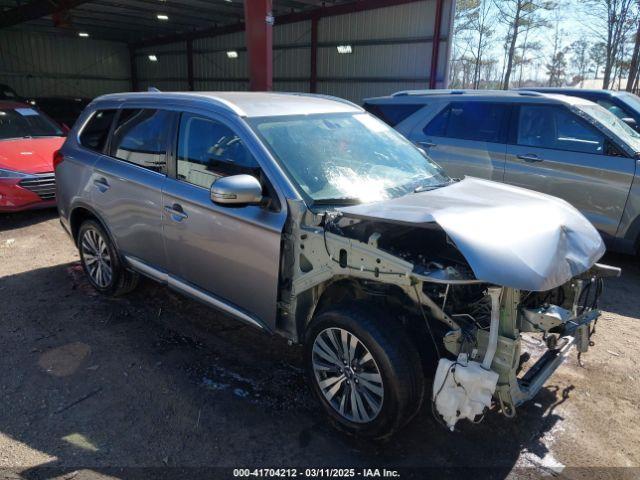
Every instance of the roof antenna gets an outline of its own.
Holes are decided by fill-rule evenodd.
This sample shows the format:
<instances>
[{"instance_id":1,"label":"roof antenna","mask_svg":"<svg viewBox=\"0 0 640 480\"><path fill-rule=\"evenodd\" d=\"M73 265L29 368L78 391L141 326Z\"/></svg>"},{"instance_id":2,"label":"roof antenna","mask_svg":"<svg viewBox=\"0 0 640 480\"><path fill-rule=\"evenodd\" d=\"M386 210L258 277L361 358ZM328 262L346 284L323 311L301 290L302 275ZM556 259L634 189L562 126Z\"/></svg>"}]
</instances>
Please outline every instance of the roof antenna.
<instances>
[{"instance_id":1,"label":"roof antenna","mask_svg":"<svg viewBox=\"0 0 640 480\"><path fill-rule=\"evenodd\" d=\"M149 86L147 90L149 92L154 92L158 93L161 92L158 88L151 86Z\"/></svg>"}]
</instances>

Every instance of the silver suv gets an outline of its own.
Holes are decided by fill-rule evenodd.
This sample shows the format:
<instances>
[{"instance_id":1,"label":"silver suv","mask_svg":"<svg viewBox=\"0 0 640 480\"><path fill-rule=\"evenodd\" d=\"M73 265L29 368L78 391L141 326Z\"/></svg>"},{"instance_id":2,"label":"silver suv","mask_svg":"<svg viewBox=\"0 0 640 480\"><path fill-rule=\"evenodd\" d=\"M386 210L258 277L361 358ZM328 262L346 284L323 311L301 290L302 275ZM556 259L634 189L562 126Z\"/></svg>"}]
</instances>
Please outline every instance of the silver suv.
<instances>
[{"instance_id":1,"label":"silver suv","mask_svg":"<svg viewBox=\"0 0 640 480\"><path fill-rule=\"evenodd\" d=\"M603 107L582 98L523 91L403 91L387 97L372 98L365 101L365 108L389 123L405 136L425 149L431 158L443 167L448 174L455 177L474 176L528 188L564 199L580 210L598 229L610 249L624 253L640 253L640 185L639 170L640 134Z\"/></svg>"},{"instance_id":2,"label":"silver suv","mask_svg":"<svg viewBox=\"0 0 640 480\"><path fill-rule=\"evenodd\" d=\"M55 157L60 221L78 247L87 278L100 293L118 296L134 288L140 273L268 333L276 333L304 346L305 364L312 389L331 420L344 431L368 437L388 437L418 412L425 392L425 377L434 378L428 397L437 418L452 428L459 419L476 419L497 400L503 413L512 417L518 405L534 396L576 343L580 353L588 349L603 277L620 273L617 269L595 263L605 250L598 232L578 211L560 199L476 178L455 182L401 135L357 106L335 98L306 95L263 93L133 93L102 96L90 103ZM544 335L547 351L533 364L522 354L521 333Z\"/></svg>"}]
</instances>

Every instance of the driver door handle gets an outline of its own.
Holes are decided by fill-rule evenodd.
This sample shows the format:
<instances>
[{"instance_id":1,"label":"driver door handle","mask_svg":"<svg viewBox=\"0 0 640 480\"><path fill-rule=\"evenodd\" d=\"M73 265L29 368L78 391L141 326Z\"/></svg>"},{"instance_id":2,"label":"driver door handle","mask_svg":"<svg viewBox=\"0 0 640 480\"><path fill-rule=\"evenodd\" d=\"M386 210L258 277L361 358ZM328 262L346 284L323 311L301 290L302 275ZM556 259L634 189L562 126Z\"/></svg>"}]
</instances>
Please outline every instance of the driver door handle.
<instances>
[{"instance_id":1,"label":"driver door handle","mask_svg":"<svg viewBox=\"0 0 640 480\"><path fill-rule=\"evenodd\" d=\"M176 222L180 222L189 217L184 211L181 205L175 203L171 206L167 205L163 208L170 216L172 220Z\"/></svg>"},{"instance_id":2,"label":"driver door handle","mask_svg":"<svg viewBox=\"0 0 640 480\"><path fill-rule=\"evenodd\" d=\"M526 162L541 162L544 160L543 159L534 154L524 154L520 155L517 155L517 158Z\"/></svg>"},{"instance_id":3,"label":"driver door handle","mask_svg":"<svg viewBox=\"0 0 640 480\"><path fill-rule=\"evenodd\" d=\"M436 147L437 145L437 144L430 141L418 141L417 143L418 145L423 147L428 148Z\"/></svg>"}]
</instances>

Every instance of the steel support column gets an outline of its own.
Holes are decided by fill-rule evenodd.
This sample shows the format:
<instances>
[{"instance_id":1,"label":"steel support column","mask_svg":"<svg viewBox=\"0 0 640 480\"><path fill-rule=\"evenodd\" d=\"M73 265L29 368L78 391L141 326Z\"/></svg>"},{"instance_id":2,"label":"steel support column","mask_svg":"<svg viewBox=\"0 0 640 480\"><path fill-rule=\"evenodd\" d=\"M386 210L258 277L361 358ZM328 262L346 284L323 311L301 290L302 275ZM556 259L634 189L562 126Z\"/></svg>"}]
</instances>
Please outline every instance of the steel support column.
<instances>
[{"instance_id":1,"label":"steel support column","mask_svg":"<svg viewBox=\"0 0 640 480\"><path fill-rule=\"evenodd\" d=\"M273 14L272 13L272 0L252 0L244 2L245 24L245 34L249 60L250 89L254 91L268 91L272 90L273 82L273 60L272 37Z\"/></svg>"},{"instance_id":2,"label":"steel support column","mask_svg":"<svg viewBox=\"0 0 640 480\"><path fill-rule=\"evenodd\" d=\"M130 73L131 87L131 91L137 92L138 88L137 67L135 54L136 48L129 44Z\"/></svg>"},{"instance_id":3,"label":"steel support column","mask_svg":"<svg viewBox=\"0 0 640 480\"><path fill-rule=\"evenodd\" d=\"M193 41L188 39L186 43L187 65L187 75L188 91L195 91L194 84L194 70L193 65L194 67L193 58Z\"/></svg>"},{"instance_id":4,"label":"steel support column","mask_svg":"<svg viewBox=\"0 0 640 480\"><path fill-rule=\"evenodd\" d=\"M433 38L432 45L431 66L429 80L429 88L434 90L437 86L437 80L438 64L441 36L441 32L443 9L443 0L436 0L436 6Z\"/></svg>"},{"instance_id":5,"label":"steel support column","mask_svg":"<svg viewBox=\"0 0 640 480\"><path fill-rule=\"evenodd\" d=\"M314 15L311 19L311 35L310 58L310 93L317 93L317 65L318 43L318 31L319 15Z\"/></svg>"}]
</instances>

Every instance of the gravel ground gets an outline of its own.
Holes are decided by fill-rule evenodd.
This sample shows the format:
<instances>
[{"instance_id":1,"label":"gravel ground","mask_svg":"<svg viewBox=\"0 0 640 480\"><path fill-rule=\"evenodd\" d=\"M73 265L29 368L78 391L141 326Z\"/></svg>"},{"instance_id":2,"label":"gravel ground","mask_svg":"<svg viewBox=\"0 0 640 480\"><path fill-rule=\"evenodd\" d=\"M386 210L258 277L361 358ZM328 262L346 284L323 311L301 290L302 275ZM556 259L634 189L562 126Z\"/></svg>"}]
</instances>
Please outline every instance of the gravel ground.
<instances>
[{"instance_id":1,"label":"gravel ground","mask_svg":"<svg viewBox=\"0 0 640 480\"><path fill-rule=\"evenodd\" d=\"M346 438L328 427L304 384L299 349L238 323L150 281L144 281L133 294L116 300L97 295L85 280L76 251L59 224L54 210L0 216L0 471L5 478L126 478L138 475L159 478L168 472L192 478L218 472L230 477L231 470L197 470L214 467L345 467L399 468L404 477L443 474L476 477L479 471L494 478L553 475L569 478L640 478L640 302L640 263L633 257L608 255L604 261L623 268L623 277L607 281L595 346L584 357L584 368L578 365L574 353L532 402L520 408L513 421L491 412L479 426L462 421L454 434L435 423L428 407L392 441L381 445ZM416 473L403 467L429 467Z\"/></svg>"}]
</instances>

